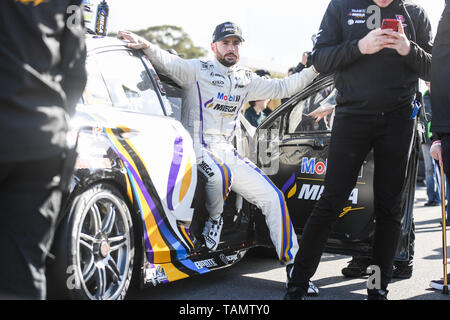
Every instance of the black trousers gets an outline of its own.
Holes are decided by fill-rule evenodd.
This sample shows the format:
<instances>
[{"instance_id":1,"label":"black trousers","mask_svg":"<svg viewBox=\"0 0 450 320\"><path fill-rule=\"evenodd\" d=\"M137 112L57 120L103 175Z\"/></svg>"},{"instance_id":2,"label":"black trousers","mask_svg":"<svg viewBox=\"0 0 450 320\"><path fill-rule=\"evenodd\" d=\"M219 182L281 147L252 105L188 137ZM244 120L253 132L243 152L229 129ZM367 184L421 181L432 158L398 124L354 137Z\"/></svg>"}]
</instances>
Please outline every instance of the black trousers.
<instances>
[{"instance_id":1,"label":"black trousers","mask_svg":"<svg viewBox=\"0 0 450 320\"><path fill-rule=\"evenodd\" d=\"M410 119L412 110L408 108L404 108L399 111L388 114L371 116L365 115L357 115L337 114L334 121L328 158L328 164L323 194L314 209L306 224L301 238L290 285L298 286L306 291L309 279L314 275L319 263L329 235L352 190L356 184L359 171L370 150L374 149L374 207L376 219L376 228L373 247L373 259L372 264L379 266L381 270L381 285L385 289L392 278L392 266L398 244L401 228L401 193L405 179L415 120Z\"/></svg>"},{"instance_id":2,"label":"black trousers","mask_svg":"<svg viewBox=\"0 0 450 320\"><path fill-rule=\"evenodd\" d=\"M0 299L46 299L45 261L53 238L55 222L60 209L61 201L61 193L59 186L60 173L62 168L62 156L58 156L47 159L18 163L0 163L0 252L1 256L0 269Z\"/></svg>"}]
</instances>

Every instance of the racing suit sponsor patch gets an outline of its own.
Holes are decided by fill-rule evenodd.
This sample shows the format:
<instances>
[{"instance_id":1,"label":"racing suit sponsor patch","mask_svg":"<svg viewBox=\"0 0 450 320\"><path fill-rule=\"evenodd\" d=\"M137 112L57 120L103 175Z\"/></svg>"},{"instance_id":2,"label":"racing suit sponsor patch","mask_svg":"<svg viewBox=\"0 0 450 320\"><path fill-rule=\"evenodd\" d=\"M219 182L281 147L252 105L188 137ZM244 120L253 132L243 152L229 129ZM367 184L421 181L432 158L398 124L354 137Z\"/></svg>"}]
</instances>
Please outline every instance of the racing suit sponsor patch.
<instances>
[{"instance_id":1,"label":"racing suit sponsor patch","mask_svg":"<svg viewBox=\"0 0 450 320\"><path fill-rule=\"evenodd\" d=\"M201 69L204 70L209 70L213 68L214 66L208 62L200 61L201 65Z\"/></svg>"},{"instance_id":2,"label":"racing suit sponsor patch","mask_svg":"<svg viewBox=\"0 0 450 320\"><path fill-rule=\"evenodd\" d=\"M239 95L234 95L236 96L230 95L225 95L224 93L220 92L219 92L217 96L217 99L229 102L239 102L241 100L241 96Z\"/></svg>"},{"instance_id":3,"label":"racing suit sponsor patch","mask_svg":"<svg viewBox=\"0 0 450 320\"><path fill-rule=\"evenodd\" d=\"M216 104L213 109L214 110L215 110L227 113L235 113L237 109L237 106L231 106L219 104Z\"/></svg>"},{"instance_id":4,"label":"racing suit sponsor patch","mask_svg":"<svg viewBox=\"0 0 450 320\"><path fill-rule=\"evenodd\" d=\"M211 71L210 75L212 78L217 77L224 79L226 79L225 76L222 75L218 73L212 72Z\"/></svg>"},{"instance_id":5,"label":"racing suit sponsor patch","mask_svg":"<svg viewBox=\"0 0 450 320\"><path fill-rule=\"evenodd\" d=\"M211 84L218 87L223 87L225 84L226 83L222 80L213 80L212 79Z\"/></svg>"},{"instance_id":6,"label":"racing suit sponsor patch","mask_svg":"<svg viewBox=\"0 0 450 320\"><path fill-rule=\"evenodd\" d=\"M210 166L205 162L203 161L199 164L199 168L203 170L203 172L204 172L210 177L214 176L214 173Z\"/></svg>"}]
</instances>

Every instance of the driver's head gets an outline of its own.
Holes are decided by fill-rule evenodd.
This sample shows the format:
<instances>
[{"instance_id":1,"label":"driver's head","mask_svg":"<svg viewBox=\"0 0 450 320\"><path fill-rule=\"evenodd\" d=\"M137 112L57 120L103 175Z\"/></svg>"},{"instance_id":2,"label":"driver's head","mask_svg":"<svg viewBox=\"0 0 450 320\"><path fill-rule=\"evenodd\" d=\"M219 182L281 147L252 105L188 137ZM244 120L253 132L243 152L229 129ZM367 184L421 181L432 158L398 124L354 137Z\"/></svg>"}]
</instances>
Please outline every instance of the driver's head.
<instances>
[{"instance_id":1,"label":"driver's head","mask_svg":"<svg viewBox=\"0 0 450 320\"><path fill-rule=\"evenodd\" d=\"M242 32L239 26L231 22L226 22L217 26L213 34L213 39L211 44L211 48L217 59L220 63L229 68L239 62L240 57L239 50L241 45L244 40L242 36Z\"/></svg>"}]
</instances>

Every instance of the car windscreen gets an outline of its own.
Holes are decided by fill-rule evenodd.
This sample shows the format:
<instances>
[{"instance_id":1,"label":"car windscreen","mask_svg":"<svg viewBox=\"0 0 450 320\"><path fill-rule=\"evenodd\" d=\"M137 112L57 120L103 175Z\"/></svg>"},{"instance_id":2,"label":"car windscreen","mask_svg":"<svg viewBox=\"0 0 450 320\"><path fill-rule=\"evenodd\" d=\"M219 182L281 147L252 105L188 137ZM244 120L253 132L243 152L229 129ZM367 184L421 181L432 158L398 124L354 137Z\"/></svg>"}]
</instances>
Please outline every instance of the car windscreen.
<instances>
[{"instance_id":1,"label":"car windscreen","mask_svg":"<svg viewBox=\"0 0 450 320\"><path fill-rule=\"evenodd\" d=\"M95 105L112 106L112 102L110 96L99 67L97 62L94 56L89 56L86 62L86 68L88 76L86 86L82 97L82 101L79 103L84 103L88 105Z\"/></svg>"},{"instance_id":2,"label":"car windscreen","mask_svg":"<svg viewBox=\"0 0 450 320\"><path fill-rule=\"evenodd\" d=\"M128 50L105 51L96 55L95 59L98 64L109 92L113 106L122 109L130 111L154 115L164 115L162 107L157 94L150 78L140 58Z\"/></svg>"}]
</instances>

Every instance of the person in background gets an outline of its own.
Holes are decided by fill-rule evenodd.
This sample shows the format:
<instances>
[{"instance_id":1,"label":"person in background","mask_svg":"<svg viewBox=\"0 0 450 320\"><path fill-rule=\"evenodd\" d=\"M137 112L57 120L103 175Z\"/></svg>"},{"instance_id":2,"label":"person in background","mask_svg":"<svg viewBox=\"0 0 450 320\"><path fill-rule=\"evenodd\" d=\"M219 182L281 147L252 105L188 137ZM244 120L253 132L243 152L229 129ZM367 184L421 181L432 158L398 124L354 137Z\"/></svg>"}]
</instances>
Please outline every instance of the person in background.
<instances>
[{"instance_id":1,"label":"person in background","mask_svg":"<svg viewBox=\"0 0 450 320\"><path fill-rule=\"evenodd\" d=\"M292 72L293 73L301 72L304 68L310 67L309 63L311 63L310 59L311 57L311 52L305 52L302 54L302 58L300 62L294 69Z\"/></svg>"},{"instance_id":2,"label":"person in background","mask_svg":"<svg viewBox=\"0 0 450 320\"><path fill-rule=\"evenodd\" d=\"M18 1L14 0L2 0L0 4L0 27L2 31L0 38L0 219L0 250L2 257L0 264L0 299L46 299L45 262L52 243L56 220L60 210L62 194L66 192L75 162L75 152L69 149L66 138L69 116L75 112L75 107L84 89L87 77L85 67L86 51L84 41L85 31L82 17L81 0Z\"/></svg>"},{"instance_id":3,"label":"person in background","mask_svg":"<svg viewBox=\"0 0 450 320\"><path fill-rule=\"evenodd\" d=\"M310 63L310 52L305 52L302 54L302 58L301 60L296 67L292 67L288 69L288 76L300 72L305 68L311 67L311 65L308 65L308 60ZM285 98L281 99L281 102L282 104L288 100L289 100L290 97Z\"/></svg>"},{"instance_id":4,"label":"person in background","mask_svg":"<svg viewBox=\"0 0 450 320\"><path fill-rule=\"evenodd\" d=\"M272 111L268 106L270 99L265 100L249 101L249 106L245 112L245 118L249 121L252 126L257 127ZM269 71L265 70L256 70L255 73L259 76L266 79L270 79L271 75Z\"/></svg>"},{"instance_id":5,"label":"person in background","mask_svg":"<svg viewBox=\"0 0 450 320\"><path fill-rule=\"evenodd\" d=\"M433 163L433 159L430 154L431 142L427 133L426 140L421 146L424 160L425 170L425 177L427 193L428 201L423 206L436 206L440 205L441 200L439 192L435 179ZM431 91L430 82L427 81L426 84L428 89L423 96L425 112L426 112L428 120L431 121L432 114L431 99ZM428 133L428 123L427 125L427 131Z\"/></svg>"}]
</instances>

